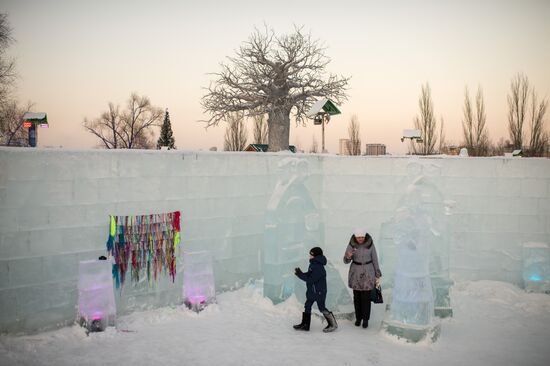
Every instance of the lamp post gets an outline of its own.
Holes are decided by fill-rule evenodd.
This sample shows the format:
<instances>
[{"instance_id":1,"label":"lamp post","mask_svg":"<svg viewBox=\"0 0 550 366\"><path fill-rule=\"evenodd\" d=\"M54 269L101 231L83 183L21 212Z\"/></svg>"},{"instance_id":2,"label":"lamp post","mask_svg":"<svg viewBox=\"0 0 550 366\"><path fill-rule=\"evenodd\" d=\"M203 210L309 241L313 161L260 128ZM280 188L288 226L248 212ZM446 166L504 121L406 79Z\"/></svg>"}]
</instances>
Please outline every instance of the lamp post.
<instances>
[{"instance_id":1,"label":"lamp post","mask_svg":"<svg viewBox=\"0 0 550 366\"><path fill-rule=\"evenodd\" d=\"M306 114L309 118L313 118L315 126L321 124L322 128L322 152L325 153L326 152L325 145L325 125L330 121L331 115L341 114L341 112L338 108L334 102L327 98L323 98L315 103Z\"/></svg>"}]
</instances>

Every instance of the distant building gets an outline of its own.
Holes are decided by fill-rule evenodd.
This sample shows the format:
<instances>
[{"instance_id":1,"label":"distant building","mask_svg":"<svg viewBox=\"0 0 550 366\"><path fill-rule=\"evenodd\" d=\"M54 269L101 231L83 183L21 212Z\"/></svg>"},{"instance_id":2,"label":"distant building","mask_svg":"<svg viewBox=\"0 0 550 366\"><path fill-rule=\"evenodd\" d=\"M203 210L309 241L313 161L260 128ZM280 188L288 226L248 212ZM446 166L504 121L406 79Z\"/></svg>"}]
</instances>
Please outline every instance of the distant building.
<instances>
[{"instance_id":1,"label":"distant building","mask_svg":"<svg viewBox=\"0 0 550 366\"><path fill-rule=\"evenodd\" d=\"M349 139L340 139L339 142L339 155L351 155L350 149L350 145L351 143Z\"/></svg>"},{"instance_id":2,"label":"distant building","mask_svg":"<svg viewBox=\"0 0 550 366\"><path fill-rule=\"evenodd\" d=\"M365 155L386 155L386 145L377 143L373 143L371 144L366 144L365 147Z\"/></svg>"},{"instance_id":3,"label":"distant building","mask_svg":"<svg viewBox=\"0 0 550 366\"><path fill-rule=\"evenodd\" d=\"M267 152L269 144L250 144L242 151L251 152ZM296 150L295 146L291 145L289 147L290 152L296 153Z\"/></svg>"}]
</instances>

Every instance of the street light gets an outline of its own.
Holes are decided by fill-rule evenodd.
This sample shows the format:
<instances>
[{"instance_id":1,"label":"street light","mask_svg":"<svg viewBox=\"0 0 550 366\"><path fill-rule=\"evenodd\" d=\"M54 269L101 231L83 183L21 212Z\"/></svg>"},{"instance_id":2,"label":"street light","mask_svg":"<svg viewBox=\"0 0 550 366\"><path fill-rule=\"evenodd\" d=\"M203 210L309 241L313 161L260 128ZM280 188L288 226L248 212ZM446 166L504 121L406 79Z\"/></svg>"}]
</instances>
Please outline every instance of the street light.
<instances>
[{"instance_id":1,"label":"street light","mask_svg":"<svg viewBox=\"0 0 550 366\"><path fill-rule=\"evenodd\" d=\"M322 125L322 152L325 153L325 125L330 121L331 115L341 114L341 112L333 101L328 98L324 98L315 102L306 115L306 116L313 119L315 125Z\"/></svg>"}]
</instances>

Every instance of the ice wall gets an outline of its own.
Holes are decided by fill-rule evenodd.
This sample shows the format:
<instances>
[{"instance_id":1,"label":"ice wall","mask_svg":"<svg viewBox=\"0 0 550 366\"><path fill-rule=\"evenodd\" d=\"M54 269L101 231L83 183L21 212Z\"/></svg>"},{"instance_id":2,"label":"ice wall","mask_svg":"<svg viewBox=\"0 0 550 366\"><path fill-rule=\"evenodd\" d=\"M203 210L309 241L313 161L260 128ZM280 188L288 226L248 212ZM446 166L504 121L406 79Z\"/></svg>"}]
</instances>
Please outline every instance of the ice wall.
<instances>
[{"instance_id":1,"label":"ice wall","mask_svg":"<svg viewBox=\"0 0 550 366\"><path fill-rule=\"evenodd\" d=\"M384 245L383 224L388 223L397 208L411 157L345 157L318 155L161 151L125 151L0 148L0 331L16 332L50 328L73 322L76 316L78 261L96 259L104 253L108 230L108 215L133 215L181 210L182 242L178 250L178 274L175 285L167 278L160 279L152 289L145 280L136 285L130 283L115 294L118 315L145 308L182 302L182 252L206 250L212 252L216 292L240 286L251 278L261 278L267 209L280 177L279 164L289 156L307 160L309 178L302 184L320 215L323 243L319 243L328 258L345 279L347 268L341 260L353 227L367 227L379 248ZM526 242L550 243L550 159L474 158L427 158L419 160L435 163L441 168L436 182L446 200L454 201L453 221L449 223L450 239L450 274L455 279L493 279L522 284L522 244ZM391 224L384 235L393 237ZM386 273L383 259L381 272Z\"/></svg>"}]
</instances>

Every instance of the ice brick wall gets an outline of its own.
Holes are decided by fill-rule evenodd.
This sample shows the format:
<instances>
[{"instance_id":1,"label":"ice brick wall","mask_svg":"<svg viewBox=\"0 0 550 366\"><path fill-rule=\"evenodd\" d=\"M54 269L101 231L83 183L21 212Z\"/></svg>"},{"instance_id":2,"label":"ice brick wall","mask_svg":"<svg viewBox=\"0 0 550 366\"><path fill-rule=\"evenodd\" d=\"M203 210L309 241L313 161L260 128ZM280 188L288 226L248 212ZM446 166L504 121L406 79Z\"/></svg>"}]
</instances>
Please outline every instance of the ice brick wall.
<instances>
[{"instance_id":1,"label":"ice brick wall","mask_svg":"<svg viewBox=\"0 0 550 366\"><path fill-rule=\"evenodd\" d=\"M451 276L456 279L495 279L517 283L521 282L521 243L530 241L550 243L550 159L456 158L340 157L336 156L209 152L69 150L0 148L0 332L31 331L59 326L74 321L76 314L78 263L104 254L108 230L108 215L133 215L180 210L182 214L182 243L179 250L178 273L175 284L163 277L153 288L144 282L135 285L128 282L122 290L116 292L118 315L139 309L182 302L182 250L210 250L213 254L217 292L237 287L251 278L261 278L262 248L266 207L276 193L275 187L285 173L281 168L281 162L290 156L307 161L307 178L304 183L312 199L320 210L325 240L322 245L331 261L339 262L353 226L365 226L379 244L381 228L392 216L406 187L411 161L420 161L447 201L454 201L451 219Z\"/></svg>"},{"instance_id":2,"label":"ice brick wall","mask_svg":"<svg viewBox=\"0 0 550 366\"><path fill-rule=\"evenodd\" d=\"M126 283L122 290L116 291L117 310L119 315L136 310L182 302L182 250L210 250L213 254L217 290L222 291L241 285L251 278L260 278L261 252L264 229L264 212L279 173L278 162L288 156L283 154L267 155L244 153L202 153L171 151L114 151L92 150L82 151L0 148L0 332L31 331L59 326L74 321L76 314L78 265L80 260L96 259L105 253L109 215L136 215L181 210L182 242L178 251L178 274L175 284L163 277L152 287L145 281L138 284ZM312 183L306 185L314 198L318 200L321 185L317 183L319 159L312 159L318 163L311 167Z\"/></svg>"},{"instance_id":3,"label":"ice brick wall","mask_svg":"<svg viewBox=\"0 0 550 366\"><path fill-rule=\"evenodd\" d=\"M410 165L419 165L424 168L421 173L439 190L448 206L449 244L451 278L478 280L483 279L498 280L521 284L522 244L528 241L550 243L550 159L495 158L474 158L342 157L327 157L324 161L324 180L322 200L327 242L330 255L342 257L353 226L366 227L380 247L386 241L381 227L391 221L400 200L409 188Z\"/></svg>"}]
</instances>

